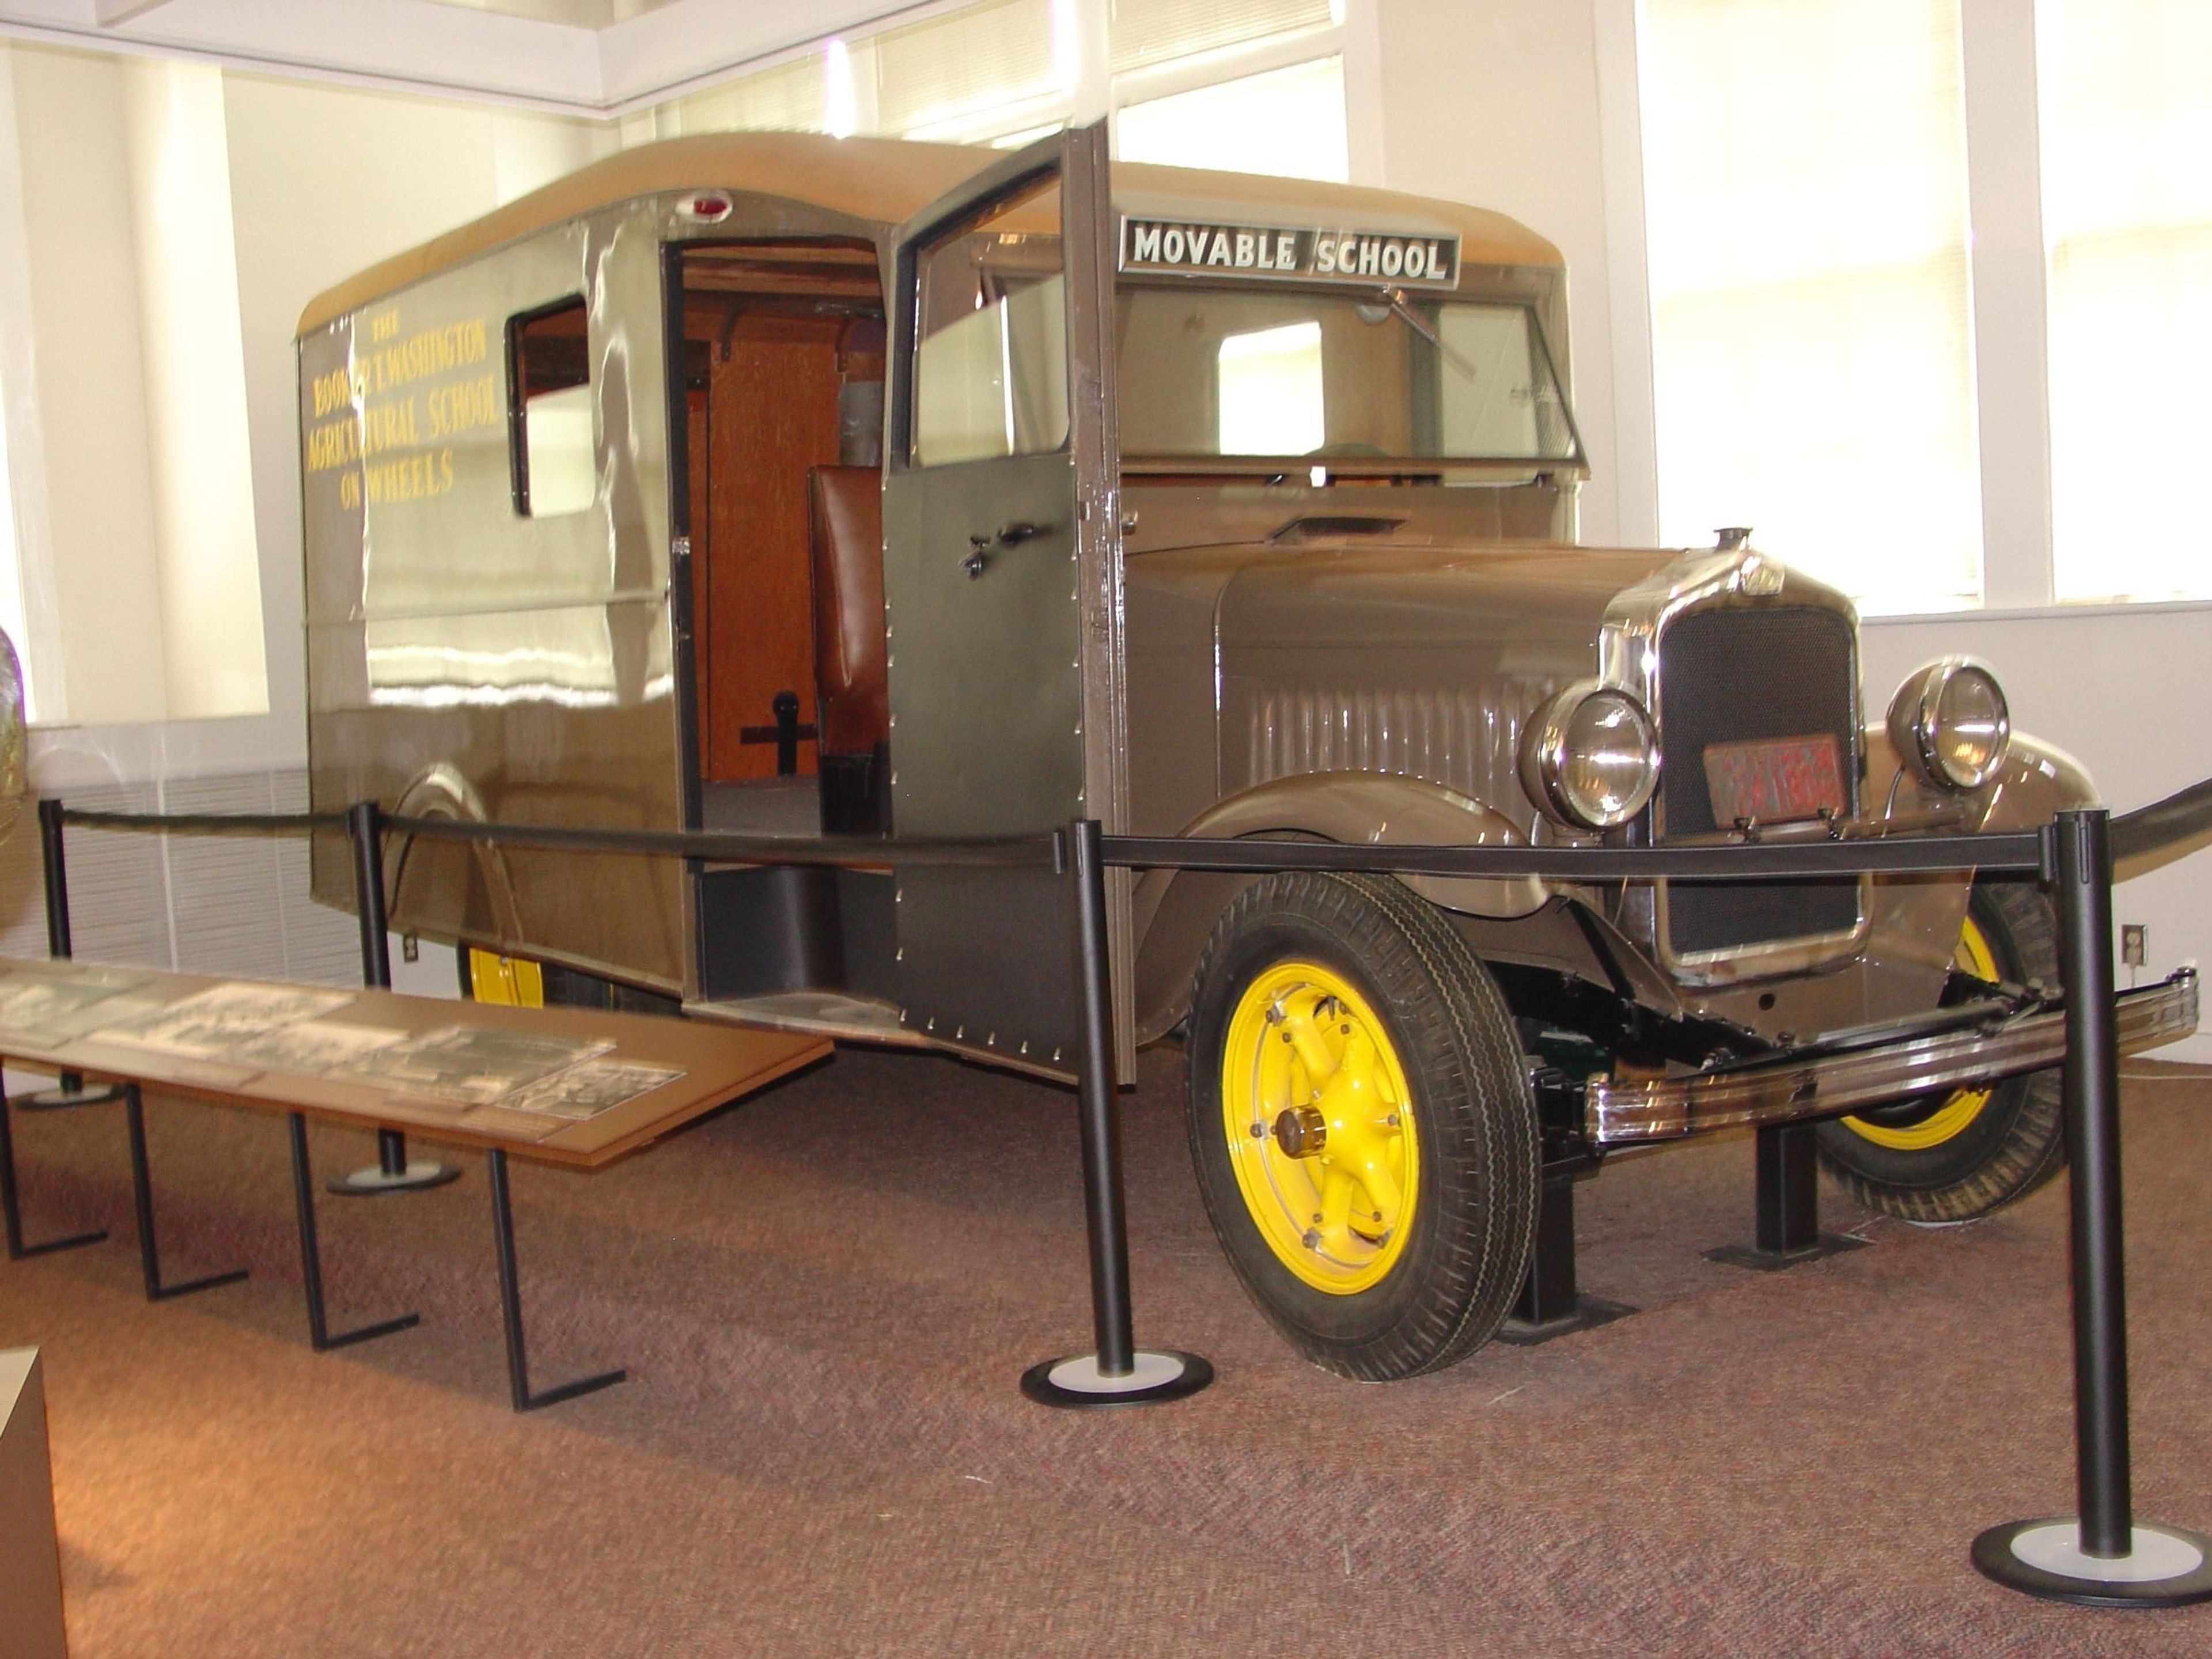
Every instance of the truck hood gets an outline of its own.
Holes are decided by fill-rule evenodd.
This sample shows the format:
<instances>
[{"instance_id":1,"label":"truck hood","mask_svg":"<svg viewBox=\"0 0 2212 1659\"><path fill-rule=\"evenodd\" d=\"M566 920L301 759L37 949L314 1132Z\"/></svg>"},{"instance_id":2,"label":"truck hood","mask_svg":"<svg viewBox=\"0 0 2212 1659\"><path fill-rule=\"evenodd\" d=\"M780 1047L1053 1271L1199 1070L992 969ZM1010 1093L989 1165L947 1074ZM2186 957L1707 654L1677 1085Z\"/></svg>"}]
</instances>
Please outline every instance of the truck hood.
<instances>
[{"instance_id":1,"label":"truck hood","mask_svg":"<svg viewBox=\"0 0 2212 1659\"><path fill-rule=\"evenodd\" d=\"M1682 556L1678 551L1586 548L1557 544L1378 544L1346 542L1221 547L1162 557L1188 577L1211 567L1220 781L1226 793L1289 775L1336 770L1379 771L1429 779L1492 807L1528 831L1535 816L1516 777L1516 750L1524 721L1557 689L1597 672L1600 625L1612 600ZM1130 581L1146 582L1152 557L1131 561Z\"/></svg>"}]
</instances>

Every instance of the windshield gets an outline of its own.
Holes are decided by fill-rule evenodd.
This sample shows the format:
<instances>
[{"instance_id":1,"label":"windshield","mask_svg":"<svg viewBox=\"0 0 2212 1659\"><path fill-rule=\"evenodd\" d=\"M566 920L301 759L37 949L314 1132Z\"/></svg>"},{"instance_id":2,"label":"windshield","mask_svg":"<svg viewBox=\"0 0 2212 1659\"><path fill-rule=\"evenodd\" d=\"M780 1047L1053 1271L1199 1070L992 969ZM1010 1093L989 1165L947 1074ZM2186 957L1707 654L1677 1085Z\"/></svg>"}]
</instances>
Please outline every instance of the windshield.
<instances>
[{"instance_id":1,"label":"windshield","mask_svg":"<svg viewBox=\"0 0 2212 1659\"><path fill-rule=\"evenodd\" d=\"M1188 459L1242 458L1522 463L1579 460L1579 445L1532 307L1517 303L1465 301L1382 289L1322 293L1160 284L1122 286L1117 301L1118 398L1121 448L1126 457Z\"/></svg>"}]
</instances>

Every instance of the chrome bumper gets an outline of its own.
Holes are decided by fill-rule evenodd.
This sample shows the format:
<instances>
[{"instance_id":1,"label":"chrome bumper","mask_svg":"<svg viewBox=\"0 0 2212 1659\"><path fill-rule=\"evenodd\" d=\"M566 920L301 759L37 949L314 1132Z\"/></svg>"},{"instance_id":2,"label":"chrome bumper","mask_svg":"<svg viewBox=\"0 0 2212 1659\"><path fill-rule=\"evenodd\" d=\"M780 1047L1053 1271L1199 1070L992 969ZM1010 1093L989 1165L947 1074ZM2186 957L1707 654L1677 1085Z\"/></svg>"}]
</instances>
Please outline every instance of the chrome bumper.
<instances>
[{"instance_id":1,"label":"chrome bumper","mask_svg":"<svg viewBox=\"0 0 2212 1659\"><path fill-rule=\"evenodd\" d=\"M1664 1139L1727 1127L1818 1118L2057 1065L2066 1049L2063 1009L2045 1008L2002 1021L1825 1055L1762 1060L1723 1070L1644 1081L1591 1079L1585 1090L1586 1124L1598 1145L1613 1145ZM2114 1000L2119 1046L2124 1054L2155 1048L2191 1035L2197 1027L2198 1000L2196 970L2185 969L2160 984L2120 993Z\"/></svg>"}]
</instances>

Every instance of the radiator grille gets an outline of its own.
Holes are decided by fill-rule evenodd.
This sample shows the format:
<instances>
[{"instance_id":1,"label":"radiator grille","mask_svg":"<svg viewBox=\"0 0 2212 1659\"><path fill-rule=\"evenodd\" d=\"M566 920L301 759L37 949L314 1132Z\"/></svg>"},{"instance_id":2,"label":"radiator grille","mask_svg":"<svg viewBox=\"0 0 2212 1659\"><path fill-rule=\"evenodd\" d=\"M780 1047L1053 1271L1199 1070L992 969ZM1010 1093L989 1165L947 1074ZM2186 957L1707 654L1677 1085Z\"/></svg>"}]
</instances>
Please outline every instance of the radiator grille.
<instances>
[{"instance_id":1,"label":"radiator grille","mask_svg":"<svg viewBox=\"0 0 2212 1659\"><path fill-rule=\"evenodd\" d=\"M1839 742L1849 811L1858 808L1855 641L1847 617L1805 607L1711 611L1677 619L1662 636L1658 724L1665 763L1661 795L1662 841L1717 830L1703 758L1709 745L1832 732ZM1690 956L1850 931L1859 920L1858 883L1851 877L1802 882L1709 882L1670 884L1668 894L1668 939L1674 956Z\"/></svg>"}]
</instances>

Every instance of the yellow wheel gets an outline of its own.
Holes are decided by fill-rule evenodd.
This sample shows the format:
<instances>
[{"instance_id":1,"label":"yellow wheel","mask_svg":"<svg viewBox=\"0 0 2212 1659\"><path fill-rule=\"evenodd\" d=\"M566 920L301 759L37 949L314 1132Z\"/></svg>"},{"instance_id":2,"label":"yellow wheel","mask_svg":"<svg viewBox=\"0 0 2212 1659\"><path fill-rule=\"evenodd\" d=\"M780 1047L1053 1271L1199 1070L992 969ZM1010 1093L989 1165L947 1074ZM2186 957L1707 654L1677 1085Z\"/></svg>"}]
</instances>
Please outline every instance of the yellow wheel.
<instances>
[{"instance_id":1,"label":"yellow wheel","mask_svg":"<svg viewBox=\"0 0 2212 1659\"><path fill-rule=\"evenodd\" d=\"M1197 974L1187 1048L1189 1135L1202 1194L1224 1250L1261 1310L1315 1363L1364 1381L1405 1377L1449 1364L1490 1337L1519 1291L1533 1240L1539 1182L1534 1109L1513 1022L1494 983L1442 915L1395 881L1300 874L1273 876L1250 884L1219 920Z\"/></svg>"},{"instance_id":2,"label":"yellow wheel","mask_svg":"<svg viewBox=\"0 0 2212 1659\"><path fill-rule=\"evenodd\" d=\"M2063 1128L2057 1072L2046 1071L1872 1109L1818 1126L1816 1137L1823 1165L1862 1205L1915 1222L1936 1224L1972 1219L2019 1198L2049 1179L2064 1164ZM2016 984L2057 979L2056 927L2049 904L2039 890L2024 883L1977 883L1954 958L1951 997L1971 993L1972 981Z\"/></svg>"},{"instance_id":3,"label":"yellow wheel","mask_svg":"<svg viewBox=\"0 0 2212 1659\"><path fill-rule=\"evenodd\" d=\"M1943 1144L1966 1130L1976 1121L1991 1097L1992 1090L1964 1088L1955 1091L1916 1120L1886 1122L1870 1116L1846 1115L1840 1122L1875 1146L1907 1152L1921 1151ZM1983 925L1969 911L1954 957L1954 969L1982 981L1998 982L2003 979Z\"/></svg>"},{"instance_id":4,"label":"yellow wheel","mask_svg":"<svg viewBox=\"0 0 2212 1659\"><path fill-rule=\"evenodd\" d=\"M1246 1208L1276 1259L1304 1282L1328 1294L1350 1295L1370 1288L1386 1276L1401 1255L1418 1200L1419 1156L1410 1088L1388 1030L1368 1001L1345 976L1317 963L1289 960L1264 969L1249 980L1235 1010L1222 1054L1221 1099L1230 1157Z\"/></svg>"}]
</instances>

